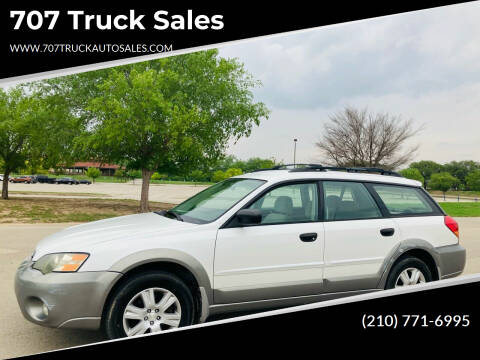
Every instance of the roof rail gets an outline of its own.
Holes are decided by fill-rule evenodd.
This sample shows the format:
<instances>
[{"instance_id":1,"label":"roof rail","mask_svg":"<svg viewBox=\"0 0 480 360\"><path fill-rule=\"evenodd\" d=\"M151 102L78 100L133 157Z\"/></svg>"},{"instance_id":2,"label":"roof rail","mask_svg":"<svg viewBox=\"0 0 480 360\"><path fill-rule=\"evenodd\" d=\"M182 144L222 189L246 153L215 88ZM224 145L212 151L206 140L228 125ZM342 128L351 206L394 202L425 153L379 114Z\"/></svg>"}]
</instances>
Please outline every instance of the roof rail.
<instances>
[{"instance_id":1,"label":"roof rail","mask_svg":"<svg viewBox=\"0 0 480 360\"><path fill-rule=\"evenodd\" d=\"M303 168L298 168L290 170L292 172L315 171L342 171L356 173L374 173L382 175L392 176L399 177L404 177L398 173L393 171L380 168L370 167L348 167L330 166L314 165Z\"/></svg>"},{"instance_id":2,"label":"roof rail","mask_svg":"<svg viewBox=\"0 0 480 360\"><path fill-rule=\"evenodd\" d=\"M270 171L273 170L284 170L282 169L288 170L288 167L293 167L294 169L298 167L302 168L317 166L317 164L300 164L296 163L298 164L283 164L274 166L270 168L265 168L253 170L252 172Z\"/></svg>"},{"instance_id":3,"label":"roof rail","mask_svg":"<svg viewBox=\"0 0 480 360\"><path fill-rule=\"evenodd\" d=\"M261 169L255 170L255 172L259 171L280 170L284 169L288 170L288 167L294 167L288 171L292 172L297 172L320 171L342 171L356 173L374 173L382 175L392 176L399 177L404 177L398 173L393 171L380 168L368 167L351 167L329 166L324 166L320 164L286 164L282 165L278 165L271 168L265 169Z\"/></svg>"}]
</instances>

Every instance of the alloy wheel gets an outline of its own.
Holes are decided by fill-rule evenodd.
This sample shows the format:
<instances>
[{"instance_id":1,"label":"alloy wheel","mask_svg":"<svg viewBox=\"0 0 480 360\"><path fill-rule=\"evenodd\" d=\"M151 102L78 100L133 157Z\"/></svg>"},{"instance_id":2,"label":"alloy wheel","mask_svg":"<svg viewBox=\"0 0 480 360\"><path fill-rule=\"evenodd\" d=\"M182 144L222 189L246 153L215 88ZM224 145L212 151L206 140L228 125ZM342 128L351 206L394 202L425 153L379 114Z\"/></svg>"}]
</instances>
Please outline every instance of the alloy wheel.
<instances>
[{"instance_id":1,"label":"alloy wheel","mask_svg":"<svg viewBox=\"0 0 480 360\"><path fill-rule=\"evenodd\" d=\"M159 332L170 329L179 327L181 318L181 307L178 299L171 291L161 288L148 288L138 293L128 302L123 315L123 327L127 336L133 336L142 334Z\"/></svg>"},{"instance_id":2,"label":"alloy wheel","mask_svg":"<svg viewBox=\"0 0 480 360\"><path fill-rule=\"evenodd\" d=\"M395 287L401 287L414 285L426 282L424 274L419 270L419 269L411 267L402 271L397 278L396 282L395 283Z\"/></svg>"}]
</instances>

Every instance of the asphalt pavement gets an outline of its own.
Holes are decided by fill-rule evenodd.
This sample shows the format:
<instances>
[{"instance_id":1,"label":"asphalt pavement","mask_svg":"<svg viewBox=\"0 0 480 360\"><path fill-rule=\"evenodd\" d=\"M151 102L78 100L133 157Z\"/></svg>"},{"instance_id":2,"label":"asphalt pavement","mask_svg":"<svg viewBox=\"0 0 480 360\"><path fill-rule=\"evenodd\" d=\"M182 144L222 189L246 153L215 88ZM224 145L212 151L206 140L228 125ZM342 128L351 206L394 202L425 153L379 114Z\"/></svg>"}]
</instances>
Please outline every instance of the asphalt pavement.
<instances>
[{"instance_id":1,"label":"asphalt pavement","mask_svg":"<svg viewBox=\"0 0 480 360\"><path fill-rule=\"evenodd\" d=\"M17 304L14 292L14 275L18 266L25 258L31 254L37 242L47 235L58 231L73 224L1 224L0 229L0 294L0 309L2 309L0 317L0 358L14 357L90 343L101 341L106 339L100 331L82 331L78 330L45 328L31 323L24 319ZM464 274L480 273L480 218L459 218L461 240L461 244L467 248L467 263Z\"/></svg>"}]
</instances>

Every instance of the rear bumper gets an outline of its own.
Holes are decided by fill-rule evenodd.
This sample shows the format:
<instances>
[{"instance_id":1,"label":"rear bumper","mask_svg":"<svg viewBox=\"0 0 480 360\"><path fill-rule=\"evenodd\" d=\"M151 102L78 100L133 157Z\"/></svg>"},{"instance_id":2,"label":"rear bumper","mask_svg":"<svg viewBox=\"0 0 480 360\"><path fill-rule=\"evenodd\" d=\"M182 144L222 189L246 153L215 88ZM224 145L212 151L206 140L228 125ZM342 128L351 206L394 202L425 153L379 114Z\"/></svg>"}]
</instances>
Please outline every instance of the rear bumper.
<instances>
[{"instance_id":1,"label":"rear bumper","mask_svg":"<svg viewBox=\"0 0 480 360\"><path fill-rule=\"evenodd\" d=\"M109 291L115 282L122 274L114 272L106 272L51 273L44 275L39 271L32 268L32 261L25 261L18 268L15 279L15 289L17 300L23 315L27 320L40 325L50 327L61 327L91 329L99 329L104 303Z\"/></svg>"},{"instance_id":2,"label":"rear bumper","mask_svg":"<svg viewBox=\"0 0 480 360\"><path fill-rule=\"evenodd\" d=\"M440 279L444 279L454 277L460 275L463 271L465 266L466 260L466 250L461 245L457 244L458 245L451 245L447 246L439 247L435 249L437 254L437 263L438 263Z\"/></svg>"}]
</instances>

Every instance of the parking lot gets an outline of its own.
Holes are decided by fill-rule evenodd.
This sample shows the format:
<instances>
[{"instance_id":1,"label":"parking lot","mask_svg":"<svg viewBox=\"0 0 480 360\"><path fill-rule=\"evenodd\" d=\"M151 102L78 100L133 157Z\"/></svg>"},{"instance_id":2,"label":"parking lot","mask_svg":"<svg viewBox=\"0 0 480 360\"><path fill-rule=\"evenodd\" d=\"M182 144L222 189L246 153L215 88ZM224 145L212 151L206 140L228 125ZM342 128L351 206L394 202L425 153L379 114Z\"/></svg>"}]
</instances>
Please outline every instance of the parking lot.
<instances>
[{"instance_id":1,"label":"parking lot","mask_svg":"<svg viewBox=\"0 0 480 360\"><path fill-rule=\"evenodd\" d=\"M140 200L141 188L141 180L135 180L135 182L121 183L105 183L101 182L88 185L44 184L39 183L33 184L13 183L9 184L9 189L11 196L26 196L71 197L79 196L84 197L89 196L97 198L130 199ZM206 188L208 186L198 185L154 184L150 184L149 201L167 202L165 203L177 204Z\"/></svg>"},{"instance_id":2,"label":"parking lot","mask_svg":"<svg viewBox=\"0 0 480 360\"><path fill-rule=\"evenodd\" d=\"M12 357L35 353L95 342L105 340L103 334L98 332L44 328L33 324L24 319L17 305L13 288L14 275L17 267L24 258L31 254L37 241L49 234L60 230L72 224L6 224L0 226L0 294L0 307L2 311L2 320L0 324L0 358ZM480 240L478 236L480 232L480 218L459 218L461 233L461 244L467 248L467 263L464 274L480 273Z\"/></svg>"}]
</instances>

